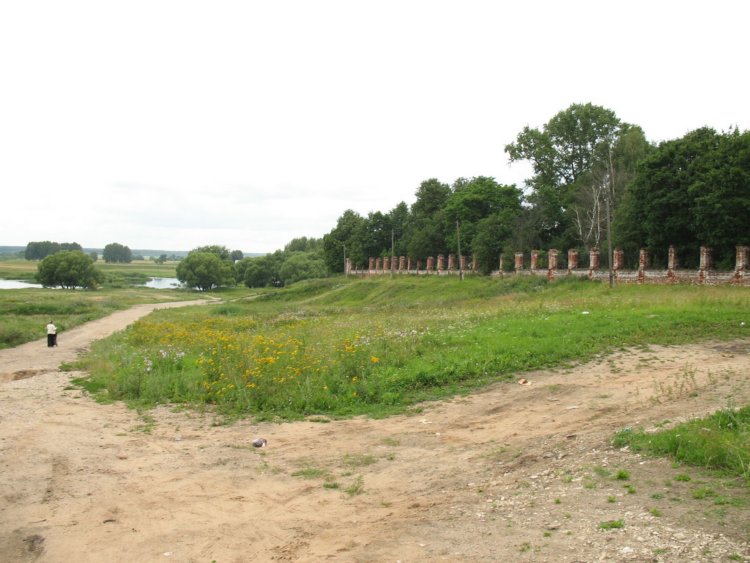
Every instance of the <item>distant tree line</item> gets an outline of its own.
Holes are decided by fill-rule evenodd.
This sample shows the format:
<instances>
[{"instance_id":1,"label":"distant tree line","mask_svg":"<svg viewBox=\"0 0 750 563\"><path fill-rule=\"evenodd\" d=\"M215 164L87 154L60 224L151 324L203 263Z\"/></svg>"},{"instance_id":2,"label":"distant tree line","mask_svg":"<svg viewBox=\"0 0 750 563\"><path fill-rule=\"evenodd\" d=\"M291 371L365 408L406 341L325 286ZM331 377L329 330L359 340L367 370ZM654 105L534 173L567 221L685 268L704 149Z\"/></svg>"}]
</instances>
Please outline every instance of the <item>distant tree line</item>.
<instances>
[{"instance_id":1,"label":"distant tree line","mask_svg":"<svg viewBox=\"0 0 750 563\"><path fill-rule=\"evenodd\" d=\"M49 241L37 241L35 242L29 242L26 247L24 254L24 258L28 260L41 260L50 255L62 251L66 251L75 250L82 251L81 245L75 242L71 243L60 243Z\"/></svg>"},{"instance_id":2,"label":"distant tree line","mask_svg":"<svg viewBox=\"0 0 750 563\"><path fill-rule=\"evenodd\" d=\"M291 241L284 249L264 256L243 258L239 251L230 252L226 247L214 245L195 248L177 265L177 277L183 284L205 291L224 286L245 285L249 287L281 286L304 279L323 277L329 275L322 256L322 240L304 237Z\"/></svg>"}]
</instances>

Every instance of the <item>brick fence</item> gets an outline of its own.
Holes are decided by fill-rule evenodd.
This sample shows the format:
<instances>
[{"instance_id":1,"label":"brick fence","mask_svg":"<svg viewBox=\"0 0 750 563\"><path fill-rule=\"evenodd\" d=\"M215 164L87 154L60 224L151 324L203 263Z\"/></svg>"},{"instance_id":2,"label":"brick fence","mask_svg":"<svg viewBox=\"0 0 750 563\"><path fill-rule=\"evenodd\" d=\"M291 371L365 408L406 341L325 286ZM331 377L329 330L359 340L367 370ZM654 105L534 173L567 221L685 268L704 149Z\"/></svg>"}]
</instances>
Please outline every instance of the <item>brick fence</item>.
<instances>
[{"instance_id":1,"label":"brick fence","mask_svg":"<svg viewBox=\"0 0 750 563\"><path fill-rule=\"evenodd\" d=\"M750 285L750 246L737 246L735 269L731 271L718 271L713 268L712 248L700 247L700 261L698 270L679 269L675 247L669 246L667 268L660 268L649 265L648 250L640 249L638 270L624 270L624 252L618 248L613 252L612 273L615 281L633 283L677 283ZM363 276L389 274L438 275L477 274L477 262L474 258L469 262L466 256L447 255L440 254L436 257L430 257L423 263L404 256L376 258L369 258L368 268L356 268L348 258L346 264L346 274ZM589 268L578 268L579 251L572 249L567 252L567 268L558 268L559 251L551 248L547 254L547 267L538 268L540 251L534 249L530 254L530 267L526 270L524 266L526 256L521 252L514 253L513 271L505 271L505 255L500 256L497 270L490 274L496 277L519 275L543 275L550 279L568 276L586 277L590 279L608 281L610 271L602 268L600 251L596 248L589 251Z\"/></svg>"}]
</instances>

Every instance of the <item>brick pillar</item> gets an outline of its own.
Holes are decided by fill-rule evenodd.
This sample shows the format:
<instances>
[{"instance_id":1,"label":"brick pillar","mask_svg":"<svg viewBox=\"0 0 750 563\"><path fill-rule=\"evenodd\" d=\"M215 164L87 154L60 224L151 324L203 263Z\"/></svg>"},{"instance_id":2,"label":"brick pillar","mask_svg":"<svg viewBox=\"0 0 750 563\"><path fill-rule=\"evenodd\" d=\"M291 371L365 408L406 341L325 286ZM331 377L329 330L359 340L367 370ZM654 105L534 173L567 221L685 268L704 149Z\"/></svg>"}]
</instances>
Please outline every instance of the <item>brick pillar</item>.
<instances>
[{"instance_id":1,"label":"brick pillar","mask_svg":"<svg viewBox=\"0 0 750 563\"><path fill-rule=\"evenodd\" d=\"M531 253L530 264L530 268L531 272L535 272L537 270L539 251L537 250L532 250Z\"/></svg>"},{"instance_id":2,"label":"brick pillar","mask_svg":"<svg viewBox=\"0 0 750 563\"><path fill-rule=\"evenodd\" d=\"M437 258L437 268L438 272L440 272L444 270L444 255L440 254L439 254Z\"/></svg>"},{"instance_id":3,"label":"brick pillar","mask_svg":"<svg viewBox=\"0 0 750 563\"><path fill-rule=\"evenodd\" d=\"M699 282L703 283L705 280L707 272L713 267L712 258L712 247L702 246L700 248L700 259L699 278Z\"/></svg>"},{"instance_id":4,"label":"brick pillar","mask_svg":"<svg viewBox=\"0 0 750 563\"><path fill-rule=\"evenodd\" d=\"M548 252L548 270L556 270L558 267L558 250L554 249L550 249Z\"/></svg>"},{"instance_id":5,"label":"brick pillar","mask_svg":"<svg viewBox=\"0 0 750 563\"><path fill-rule=\"evenodd\" d=\"M750 247L746 246L736 246L736 263L735 272L742 272L748 270L750 251Z\"/></svg>"},{"instance_id":6,"label":"brick pillar","mask_svg":"<svg viewBox=\"0 0 750 563\"><path fill-rule=\"evenodd\" d=\"M668 269L670 272L678 268L678 259L674 245L670 245L668 251Z\"/></svg>"},{"instance_id":7,"label":"brick pillar","mask_svg":"<svg viewBox=\"0 0 750 563\"><path fill-rule=\"evenodd\" d=\"M504 253L501 253L499 257L498 266L499 271L502 276L504 264Z\"/></svg>"},{"instance_id":8,"label":"brick pillar","mask_svg":"<svg viewBox=\"0 0 750 563\"><path fill-rule=\"evenodd\" d=\"M647 269L649 260L648 250L642 247L639 252L639 271L643 271Z\"/></svg>"},{"instance_id":9,"label":"brick pillar","mask_svg":"<svg viewBox=\"0 0 750 563\"><path fill-rule=\"evenodd\" d=\"M523 270L523 263L524 257L523 253L519 252L517 252L514 256L515 262L514 267L517 273L518 272Z\"/></svg>"},{"instance_id":10,"label":"brick pillar","mask_svg":"<svg viewBox=\"0 0 750 563\"><path fill-rule=\"evenodd\" d=\"M746 246L736 246L736 263L733 281L740 283L746 275L748 268L748 258L750 251L750 247Z\"/></svg>"},{"instance_id":11,"label":"brick pillar","mask_svg":"<svg viewBox=\"0 0 750 563\"><path fill-rule=\"evenodd\" d=\"M466 256L462 254L459 258L460 268L463 272L467 271L467 263Z\"/></svg>"},{"instance_id":12,"label":"brick pillar","mask_svg":"<svg viewBox=\"0 0 750 563\"><path fill-rule=\"evenodd\" d=\"M407 262L407 267L406 265L407 271L411 271L413 269L413 265L412 258L410 257L408 257Z\"/></svg>"},{"instance_id":13,"label":"brick pillar","mask_svg":"<svg viewBox=\"0 0 750 563\"><path fill-rule=\"evenodd\" d=\"M434 258L435 257L429 256L427 259L426 269L429 273L429 271L433 271L435 267Z\"/></svg>"},{"instance_id":14,"label":"brick pillar","mask_svg":"<svg viewBox=\"0 0 750 563\"><path fill-rule=\"evenodd\" d=\"M477 259L476 254L473 254L472 257L472 269L471 267L472 272L477 272L478 270L478 263Z\"/></svg>"},{"instance_id":15,"label":"brick pillar","mask_svg":"<svg viewBox=\"0 0 750 563\"><path fill-rule=\"evenodd\" d=\"M579 254L576 249L568 249L568 270L573 270L578 268L578 260Z\"/></svg>"},{"instance_id":16,"label":"brick pillar","mask_svg":"<svg viewBox=\"0 0 750 563\"><path fill-rule=\"evenodd\" d=\"M456 267L455 255L453 254L449 254L448 259L448 270L451 271L455 269Z\"/></svg>"},{"instance_id":17,"label":"brick pillar","mask_svg":"<svg viewBox=\"0 0 750 563\"><path fill-rule=\"evenodd\" d=\"M372 257L370 257L369 260L368 269L371 271L375 269L375 259Z\"/></svg>"},{"instance_id":18,"label":"brick pillar","mask_svg":"<svg viewBox=\"0 0 750 563\"><path fill-rule=\"evenodd\" d=\"M590 264L589 268L591 271L600 269L600 251L597 249L590 249L590 260L589 264Z\"/></svg>"},{"instance_id":19,"label":"brick pillar","mask_svg":"<svg viewBox=\"0 0 750 563\"><path fill-rule=\"evenodd\" d=\"M421 260L417 260L416 263L416 270L417 272L421 271L422 267L422 263Z\"/></svg>"},{"instance_id":20,"label":"brick pillar","mask_svg":"<svg viewBox=\"0 0 750 563\"><path fill-rule=\"evenodd\" d=\"M547 277L549 280L553 280L558 266L558 250L554 249L549 249L548 254L548 262Z\"/></svg>"},{"instance_id":21,"label":"brick pillar","mask_svg":"<svg viewBox=\"0 0 750 563\"><path fill-rule=\"evenodd\" d=\"M383 260L383 270L385 271L389 271L391 268L391 261L390 257L384 257Z\"/></svg>"},{"instance_id":22,"label":"brick pillar","mask_svg":"<svg viewBox=\"0 0 750 563\"><path fill-rule=\"evenodd\" d=\"M622 269L624 260L624 252L620 249L615 249L613 252L613 270L616 271Z\"/></svg>"},{"instance_id":23,"label":"brick pillar","mask_svg":"<svg viewBox=\"0 0 750 563\"><path fill-rule=\"evenodd\" d=\"M345 275L348 275L352 270L352 263L350 258L346 258L345 263Z\"/></svg>"},{"instance_id":24,"label":"brick pillar","mask_svg":"<svg viewBox=\"0 0 750 563\"><path fill-rule=\"evenodd\" d=\"M375 261L375 269L378 271L382 270L383 264L382 258L381 257L377 257Z\"/></svg>"}]
</instances>

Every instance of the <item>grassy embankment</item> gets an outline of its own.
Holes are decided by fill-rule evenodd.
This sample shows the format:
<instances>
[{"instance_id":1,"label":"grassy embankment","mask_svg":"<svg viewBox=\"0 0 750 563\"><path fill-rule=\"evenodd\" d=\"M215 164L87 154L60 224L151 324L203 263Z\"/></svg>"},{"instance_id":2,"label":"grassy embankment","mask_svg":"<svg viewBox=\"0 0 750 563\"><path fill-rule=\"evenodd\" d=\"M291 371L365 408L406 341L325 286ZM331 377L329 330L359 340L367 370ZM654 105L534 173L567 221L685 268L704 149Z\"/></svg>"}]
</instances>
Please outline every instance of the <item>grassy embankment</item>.
<instances>
[{"instance_id":1,"label":"grassy embankment","mask_svg":"<svg viewBox=\"0 0 750 563\"><path fill-rule=\"evenodd\" d=\"M619 286L611 291L605 284L567 279L548 284L544 278L515 278L509 280L399 277L392 279L345 280L341 278L300 283L286 289L256 293L244 300L249 290L237 289L219 295L234 298L221 305L157 312L122 333L98 343L82 365L93 373L87 385L103 398L128 401L142 407L164 402L208 405L230 415L293 419L313 414L344 416L355 414L382 416L407 409L419 401L453 395L531 369L563 366L626 346L742 337L750 334L740 321L750 320L750 291L734 287L652 286Z\"/></svg>"}]
</instances>

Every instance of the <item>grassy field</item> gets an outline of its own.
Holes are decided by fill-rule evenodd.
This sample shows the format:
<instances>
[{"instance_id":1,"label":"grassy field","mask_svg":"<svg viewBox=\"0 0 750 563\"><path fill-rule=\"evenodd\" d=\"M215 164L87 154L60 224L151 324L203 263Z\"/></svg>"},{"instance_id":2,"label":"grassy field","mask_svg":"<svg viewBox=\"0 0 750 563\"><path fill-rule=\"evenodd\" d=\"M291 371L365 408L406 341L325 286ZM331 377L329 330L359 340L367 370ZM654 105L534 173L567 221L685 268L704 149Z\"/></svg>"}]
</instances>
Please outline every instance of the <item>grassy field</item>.
<instances>
[{"instance_id":1,"label":"grassy field","mask_svg":"<svg viewBox=\"0 0 750 563\"><path fill-rule=\"evenodd\" d=\"M212 406L230 415L293 419L313 414L383 416L409 408L417 402L461 393L527 370L562 366L627 346L682 343L702 339L728 339L749 335L741 321L750 320L750 293L746 288L720 287L622 285L612 290L603 283L562 279L550 284L543 278L524 277L507 280L476 278L459 279L398 277L394 279L333 279L299 283L282 290L251 292L243 288L219 293L225 303L196 309L160 311L138 322L127 331L97 344L82 365L93 373L88 388L100 390L100 398L121 399L143 406L169 402Z\"/></svg>"}]
</instances>

